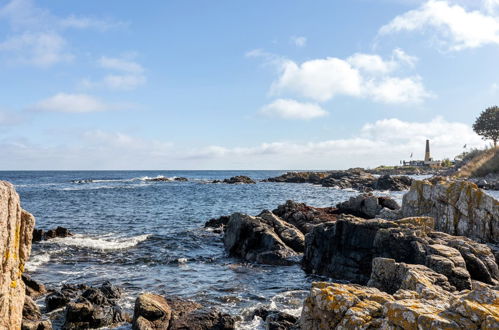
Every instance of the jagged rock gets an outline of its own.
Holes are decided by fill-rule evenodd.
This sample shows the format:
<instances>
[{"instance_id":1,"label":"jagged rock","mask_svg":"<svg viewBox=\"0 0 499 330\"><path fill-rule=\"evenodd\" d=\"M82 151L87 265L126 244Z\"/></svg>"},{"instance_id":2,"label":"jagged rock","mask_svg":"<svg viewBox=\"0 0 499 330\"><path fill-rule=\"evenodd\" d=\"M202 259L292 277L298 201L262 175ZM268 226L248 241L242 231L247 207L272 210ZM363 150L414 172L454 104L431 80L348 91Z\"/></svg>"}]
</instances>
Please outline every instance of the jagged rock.
<instances>
[{"instance_id":1,"label":"jagged rock","mask_svg":"<svg viewBox=\"0 0 499 330\"><path fill-rule=\"evenodd\" d=\"M224 179L223 182L223 183L230 184L255 184L256 182L252 179L247 176L235 176L228 179Z\"/></svg>"},{"instance_id":2,"label":"jagged rock","mask_svg":"<svg viewBox=\"0 0 499 330\"><path fill-rule=\"evenodd\" d=\"M0 328L7 329L21 329L23 307L25 299L25 286L21 278L25 264L30 256L31 248L32 234L35 220L32 215L21 208L19 196L11 184L4 181L0 181L0 254L2 257L2 263L0 269Z\"/></svg>"},{"instance_id":3,"label":"jagged rock","mask_svg":"<svg viewBox=\"0 0 499 330\"><path fill-rule=\"evenodd\" d=\"M325 275L333 278L350 280L356 283L366 284L371 274L373 258L378 257L392 258L398 262L425 265L435 271L446 276L451 284L459 290L471 288L471 280L487 280L489 284L496 284L499 279L499 275L493 254L488 246L462 238L456 237L443 233L431 231L432 218L411 218L395 221L359 219L351 216L345 216L334 223L328 223L317 226L306 236L303 266L307 272ZM476 259L487 260L481 264L481 268L476 266ZM470 256L463 257L464 251ZM464 250L463 255L459 249Z\"/></svg>"},{"instance_id":4,"label":"jagged rock","mask_svg":"<svg viewBox=\"0 0 499 330\"><path fill-rule=\"evenodd\" d=\"M226 225L230 218L230 216L221 216L218 218L213 218L209 220L205 223L205 228L213 228L218 229L221 231L223 231Z\"/></svg>"},{"instance_id":5,"label":"jagged rock","mask_svg":"<svg viewBox=\"0 0 499 330\"><path fill-rule=\"evenodd\" d=\"M38 320L34 321L28 320L23 320L21 330L52 330L52 325L50 320Z\"/></svg>"},{"instance_id":6,"label":"jagged rock","mask_svg":"<svg viewBox=\"0 0 499 330\"><path fill-rule=\"evenodd\" d=\"M381 197L375 196L371 194L363 194L356 196L352 197L347 201L337 204L338 212L340 213L344 213L368 219L374 218L385 208L392 210L398 210L400 207L396 201L388 197Z\"/></svg>"},{"instance_id":7,"label":"jagged rock","mask_svg":"<svg viewBox=\"0 0 499 330\"><path fill-rule=\"evenodd\" d=\"M165 298L161 296L150 293L141 294L136 300L135 304L133 320L133 329L136 330L161 329L168 329L171 317L171 310Z\"/></svg>"},{"instance_id":8,"label":"jagged rock","mask_svg":"<svg viewBox=\"0 0 499 330\"><path fill-rule=\"evenodd\" d=\"M436 222L436 229L454 235L465 236L476 240L498 244L499 242L499 201L486 194L473 183L464 181L453 181L455 182L444 181L437 178L432 181L414 181L409 192L405 194L403 198L402 211L402 216L430 216L435 218Z\"/></svg>"},{"instance_id":9,"label":"jagged rock","mask_svg":"<svg viewBox=\"0 0 499 330\"><path fill-rule=\"evenodd\" d=\"M268 224L261 218L238 213L234 213L227 224L224 236L224 245L229 254L246 260L252 262L277 265L289 265L295 263L289 258L297 256L297 253L287 246L274 230L273 227Z\"/></svg>"},{"instance_id":10,"label":"jagged rock","mask_svg":"<svg viewBox=\"0 0 499 330\"><path fill-rule=\"evenodd\" d=\"M304 245L305 237L302 232L298 230L295 226L285 222L277 216L271 212L266 210L261 212L258 216L263 222L272 227L274 231L278 236L285 244L296 252L304 252Z\"/></svg>"},{"instance_id":11,"label":"jagged rock","mask_svg":"<svg viewBox=\"0 0 499 330\"><path fill-rule=\"evenodd\" d=\"M45 298L46 311L49 312L65 306L70 302L72 297L62 292L56 292L58 291L51 293Z\"/></svg>"},{"instance_id":12,"label":"jagged rock","mask_svg":"<svg viewBox=\"0 0 499 330\"><path fill-rule=\"evenodd\" d=\"M175 177L174 180L175 181L183 182L187 182L188 180L187 178L183 177Z\"/></svg>"},{"instance_id":13,"label":"jagged rock","mask_svg":"<svg viewBox=\"0 0 499 330\"><path fill-rule=\"evenodd\" d=\"M322 179L326 178L330 174L327 172L288 172L278 177L270 178L263 181L268 182L277 182L298 183L307 183L320 184Z\"/></svg>"},{"instance_id":14,"label":"jagged rock","mask_svg":"<svg viewBox=\"0 0 499 330\"><path fill-rule=\"evenodd\" d=\"M25 291L28 296L34 299L36 299L43 295L47 293L47 290L44 284L38 282L33 279L27 274L23 273L22 275L22 279L26 287Z\"/></svg>"},{"instance_id":15,"label":"jagged rock","mask_svg":"<svg viewBox=\"0 0 499 330\"><path fill-rule=\"evenodd\" d=\"M412 182L411 178L407 176L397 176L383 175L377 179L377 181L373 184L372 188L376 190L382 190L401 191L409 189Z\"/></svg>"},{"instance_id":16,"label":"jagged rock","mask_svg":"<svg viewBox=\"0 0 499 330\"><path fill-rule=\"evenodd\" d=\"M36 227L33 231L33 242L35 242L52 239L55 238L62 238L72 236L74 235L69 231L69 229L59 226L55 229L53 229L46 231L42 229L36 229Z\"/></svg>"},{"instance_id":17,"label":"jagged rock","mask_svg":"<svg viewBox=\"0 0 499 330\"><path fill-rule=\"evenodd\" d=\"M438 273L423 265L413 265L402 263L397 263L394 259L384 258L374 258L372 264L372 271L367 285L371 287L375 287L387 293L392 294L399 290L410 290L418 292L423 298L433 298L440 294L445 294L445 291L450 292L456 291L456 288L450 284L446 276Z\"/></svg>"},{"instance_id":18,"label":"jagged rock","mask_svg":"<svg viewBox=\"0 0 499 330\"><path fill-rule=\"evenodd\" d=\"M495 329L499 327L499 291L486 287L471 291L464 291L458 294L449 294L436 296L432 299L424 299L415 291L400 290L394 295L382 292L375 288L354 285L319 282L313 284L309 296L305 300L300 320L301 330L318 329L454 329Z\"/></svg>"},{"instance_id":19,"label":"jagged rock","mask_svg":"<svg viewBox=\"0 0 499 330\"><path fill-rule=\"evenodd\" d=\"M33 299L26 295L25 300L23 307L23 320L31 320L33 321L40 320L41 316L41 312L39 307L37 305L33 300Z\"/></svg>"},{"instance_id":20,"label":"jagged rock","mask_svg":"<svg viewBox=\"0 0 499 330\"><path fill-rule=\"evenodd\" d=\"M327 222L336 221L337 213L338 213L336 208L320 208L308 206L303 203L299 203L289 200L284 204L279 206L274 210L272 212L288 223L299 229L302 233L306 234L315 226Z\"/></svg>"},{"instance_id":21,"label":"jagged rock","mask_svg":"<svg viewBox=\"0 0 499 330\"><path fill-rule=\"evenodd\" d=\"M183 330L187 329L198 330L230 330L235 329L235 321L233 317L229 315L213 309L196 309L196 310L173 319L168 330Z\"/></svg>"},{"instance_id":22,"label":"jagged rock","mask_svg":"<svg viewBox=\"0 0 499 330\"><path fill-rule=\"evenodd\" d=\"M269 330L285 330L293 328L296 324L299 319L295 316L291 315L284 312L272 310L264 307L260 307L253 311L253 317L256 316L260 317L265 323L265 328Z\"/></svg>"}]
</instances>

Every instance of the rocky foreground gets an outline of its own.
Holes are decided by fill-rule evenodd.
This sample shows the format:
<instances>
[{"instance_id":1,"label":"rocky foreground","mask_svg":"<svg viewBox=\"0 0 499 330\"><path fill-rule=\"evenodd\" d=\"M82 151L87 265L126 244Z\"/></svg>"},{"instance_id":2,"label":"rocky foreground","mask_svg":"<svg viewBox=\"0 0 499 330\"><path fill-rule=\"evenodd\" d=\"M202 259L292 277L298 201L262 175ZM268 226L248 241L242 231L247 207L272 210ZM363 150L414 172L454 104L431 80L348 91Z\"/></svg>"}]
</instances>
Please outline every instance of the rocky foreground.
<instances>
[{"instance_id":1,"label":"rocky foreground","mask_svg":"<svg viewBox=\"0 0 499 330\"><path fill-rule=\"evenodd\" d=\"M283 266L300 264L305 272L328 279L340 280L342 284L330 282L313 282L309 295L304 302L301 316L297 318L281 311L263 308L256 309L252 314L264 320L268 329L499 329L499 201L483 193L474 183L436 178L431 181L414 181L401 206L390 198L361 194L333 207L319 208L289 201L271 211L265 210L255 216L238 213L209 220L205 225L222 234L225 248L230 255L250 262ZM239 318L189 300L146 293L137 297L132 316L120 307L121 289L108 282L96 287L84 285L65 285L59 290L51 290L22 272L29 256L35 219L20 207L19 198L11 184L0 182L0 249L3 256L0 274L0 329L84 329L116 326L128 323L135 329L235 329ZM65 227L45 232L35 230L34 241L72 235ZM37 306L38 299L44 299L44 309Z\"/></svg>"}]
</instances>

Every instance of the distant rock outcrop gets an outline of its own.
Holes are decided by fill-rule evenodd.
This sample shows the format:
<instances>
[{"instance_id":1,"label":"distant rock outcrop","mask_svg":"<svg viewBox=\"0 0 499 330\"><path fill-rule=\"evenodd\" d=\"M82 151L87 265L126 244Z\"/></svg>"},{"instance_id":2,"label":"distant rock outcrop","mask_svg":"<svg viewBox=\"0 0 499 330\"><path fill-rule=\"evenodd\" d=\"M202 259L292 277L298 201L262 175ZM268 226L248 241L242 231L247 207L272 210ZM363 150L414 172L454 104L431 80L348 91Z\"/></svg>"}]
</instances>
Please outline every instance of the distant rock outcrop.
<instances>
[{"instance_id":1,"label":"distant rock outcrop","mask_svg":"<svg viewBox=\"0 0 499 330\"><path fill-rule=\"evenodd\" d=\"M341 171L315 172L289 172L277 177L269 178L263 181L270 182L305 183L317 184L326 187L336 187L342 189L354 189L359 191L386 190L400 191L408 189L411 183L412 179L406 176L394 176L386 175L378 177L358 168Z\"/></svg>"},{"instance_id":2,"label":"distant rock outcrop","mask_svg":"<svg viewBox=\"0 0 499 330\"><path fill-rule=\"evenodd\" d=\"M401 212L403 217L414 216L432 216L436 221L436 229L453 235L460 235L484 242L499 244L499 201L486 194L473 183L465 181L447 181L440 178L436 178L431 181L414 181L409 192L404 195Z\"/></svg>"},{"instance_id":3,"label":"distant rock outcrop","mask_svg":"<svg viewBox=\"0 0 499 330\"><path fill-rule=\"evenodd\" d=\"M58 226L57 228L46 231L42 229L36 229L36 227L33 231L33 239L32 237L33 242L35 242L52 239L55 238L63 238L68 237L74 235L68 229L64 227Z\"/></svg>"},{"instance_id":4,"label":"distant rock outcrop","mask_svg":"<svg viewBox=\"0 0 499 330\"><path fill-rule=\"evenodd\" d=\"M222 182L222 183L231 184L254 184L256 183L254 180L247 176L235 176L228 179L224 179Z\"/></svg>"},{"instance_id":5,"label":"distant rock outcrop","mask_svg":"<svg viewBox=\"0 0 499 330\"><path fill-rule=\"evenodd\" d=\"M26 263L30 255L33 229L35 220L32 215L21 208L20 199L13 186L9 183L4 181L0 181L0 254L2 257L2 263L0 269L0 329L21 329L22 315L25 298L25 285L21 278Z\"/></svg>"}]
</instances>

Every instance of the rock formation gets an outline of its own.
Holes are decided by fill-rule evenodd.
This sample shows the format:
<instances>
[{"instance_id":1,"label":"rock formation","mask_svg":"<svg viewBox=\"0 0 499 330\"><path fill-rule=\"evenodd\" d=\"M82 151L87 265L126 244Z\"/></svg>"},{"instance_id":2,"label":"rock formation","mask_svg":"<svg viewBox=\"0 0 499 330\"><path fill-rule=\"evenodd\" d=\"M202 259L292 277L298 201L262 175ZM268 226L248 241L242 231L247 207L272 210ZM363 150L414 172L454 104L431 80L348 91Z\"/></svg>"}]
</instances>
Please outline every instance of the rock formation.
<instances>
[{"instance_id":1,"label":"rock formation","mask_svg":"<svg viewBox=\"0 0 499 330\"><path fill-rule=\"evenodd\" d=\"M0 254L2 258L2 263L0 269L0 328L5 329L21 329L22 314L25 297L25 286L21 278L26 263L30 255L31 249L32 234L35 220L32 215L21 208L19 196L12 185L4 181L0 181Z\"/></svg>"},{"instance_id":2,"label":"rock formation","mask_svg":"<svg viewBox=\"0 0 499 330\"><path fill-rule=\"evenodd\" d=\"M389 197L381 197L375 196L371 194L360 194L360 195L352 197L347 201L337 204L338 212L340 213L344 213L368 219L374 218L381 213L384 208L386 208L389 210L397 210L401 208L396 201Z\"/></svg>"},{"instance_id":3,"label":"rock formation","mask_svg":"<svg viewBox=\"0 0 499 330\"><path fill-rule=\"evenodd\" d=\"M303 203L299 203L289 200L285 204L278 206L275 210L271 211L276 215L283 219L283 220L299 229L302 233L306 234L315 226L327 222L335 221L338 213L336 208L328 207L330 208L318 208L309 206Z\"/></svg>"},{"instance_id":4,"label":"rock formation","mask_svg":"<svg viewBox=\"0 0 499 330\"><path fill-rule=\"evenodd\" d=\"M373 288L355 285L318 282L313 284L309 296L305 300L300 321L301 329L305 330L328 329L453 329L499 329L499 291L495 288L482 287L472 291L466 290L460 293L431 296L424 296L418 292L411 289L401 289L392 295Z\"/></svg>"},{"instance_id":5,"label":"rock formation","mask_svg":"<svg viewBox=\"0 0 499 330\"><path fill-rule=\"evenodd\" d=\"M286 223L268 211L261 216L255 217L239 213L234 213L230 218L227 224L224 235L224 245L229 254L246 260L252 262L277 265L291 265L297 261L290 258L298 256L298 253L284 242L302 249L304 237L302 233L292 225Z\"/></svg>"},{"instance_id":6,"label":"rock formation","mask_svg":"<svg viewBox=\"0 0 499 330\"><path fill-rule=\"evenodd\" d=\"M136 298L133 321L133 330L158 330L162 329L177 330L185 329L208 330L214 329L225 330L230 330L235 328L235 320L229 315L214 309L203 308L200 304L190 301L174 297L168 298L149 293L145 293Z\"/></svg>"},{"instance_id":7,"label":"rock formation","mask_svg":"<svg viewBox=\"0 0 499 330\"><path fill-rule=\"evenodd\" d=\"M434 220L430 218L408 218L397 221L375 220L366 220L349 216L343 216L338 221L317 226L306 236L303 266L307 272L323 275L338 279L347 280L366 285L370 277L372 268L372 262L375 257L391 258L399 262L424 265L437 272L446 276L451 284L459 290L471 288L472 280L480 281L491 284L499 283L499 271L493 254L488 246L473 241L462 237L456 237L443 233L433 231Z\"/></svg>"},{"instance_id":8,"label":"rock formation","mask_svg":"<svg viewBox=\"0 0 499 330\"><path fill-rule=\"evenodd\" d=\"M256 183L254 180L247 176L236 176L228 179L225 179L221 182L223 183L230 184L254 184Z\"/></svg>"},{"instance_id":9,"label":"rock formation","mask_svg":"<svg viewBox=\"0 0 499 330\"><path fill-rule=\"evenodd\" d=\"M499 201L486 194L473 183L464 181L447 181L436 179L432 181L414 181L409 192L404 195L401 213L404 217L413 216L432 216L436 221L436 230L455 235L465 236L479 241L499 244Z\"/></svg>"},{"instance_id":10,"label":"rock formation","mask_svg":"<svg viewBox=\"0 0 499 330\"><path fill-rule=\"evenodd\" d=\"M42 229L36 229L36 227L33 231L33 242L35 242L52 239L55 238L62 238L66 237L73 236L73 233L70 232L69 229L59 226L57 228L46 231Z\"/></svg>"}]
</instances>

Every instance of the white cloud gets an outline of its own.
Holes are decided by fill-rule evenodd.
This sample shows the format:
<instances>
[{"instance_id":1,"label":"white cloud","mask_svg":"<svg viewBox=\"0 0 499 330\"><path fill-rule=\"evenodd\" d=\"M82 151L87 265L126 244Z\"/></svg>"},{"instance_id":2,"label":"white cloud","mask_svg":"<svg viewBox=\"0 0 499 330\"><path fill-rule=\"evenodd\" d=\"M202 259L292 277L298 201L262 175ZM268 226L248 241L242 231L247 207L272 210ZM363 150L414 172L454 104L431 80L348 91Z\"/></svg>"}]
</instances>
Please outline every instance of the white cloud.
<instances>
[{"instance_id":1,"label":"white cloud","mask_svg":"<svg viewBox=\"0 0 499 330\"><path fill-rule=\"evenodd\" d=\"M449 49L456 51L468 48L474 48L490 44L499 44L499 17L494 16L490 13L497 8L497 1L485 1L485 7L489 9L486 13L478 10L468 10L464 7L456 4L452 5L448 1L438 0L430 0L421 5L418 9L412 10L394 18L391 22L384 26L379 31L381 35L406 31L410 31L425 30L429 28L435 29L439 33L441 42Z\"/></svg>"},{"instance_id":2,"label":"white cloud","mask_svg":"<svg viewBox=\"0 0 499 330\"><path fill-rule=\"evenodd\" d=\"M102 56L98 62L101 67L108 69L120 71L130 73L136 74L140 74L144 72L144 68L136 62L128 58L120 58Z\"/></svg>"},{"instance_id":3,"label":"white cloud","mask_svg":"<svg viewBox=\"0 0 499 330\"><path fill-rule=\"evenodd\" d=\"M418 76L399 77L394 75L396 71L405 67L412 68L418 59L408 55L400 49L396 49L389 60L385 60L378 55L358 53L351 56L345 60L332 57L310 60L299 64L289 60L278 63L281 68L280 77L271 85L271 94L278 95L285 93L289 93L321 102L325 102L339 95L361 98L369 98L377 102L390 103L418 103L433 95L423 87L422 78Z\"/></svg>"},{"instance_id":4,"label":"white cloud","mask_svg":"<svg viewBox=\"0 0 499 330\"><path fill-rule=\"evenodd\" d=\"M0 52L8 52L14 54L15 59L9 60L14 63L20 63L33 65L39 67L48 67L56 63L72 61L73 55L66 51L66 41L59 34L47 32L49 33L26 33L15 35L0 43Z\"/></svg>"},{"instance_id":5,"label":"white cloud","mask_svg":"<svg viewBox=\"0 0 499 330\"><path fill-rule=\"evenodd\" d=\"M23 115L17 112L9 111L0 109L0 126L11 126L19 124L25 121L26 119Z\"/></svg>"},{"instance_id":6,"label":"white cloud","mask_svg":"<svg viewBox=\"0 0 499 330\"><path fill-rule=\"evenodd\" d=\"M290 39L291 43L298 47L305 47L307 43L307 38L303 36L292 36Z\"/></svg>"},{"instance_id":7,"label":"white cloud","mask_svg":"<svg viewBox=\"0 0 499 330\"><path fill-rule=\"evenodd\" d=\"M189 148L189 146L177 146L167 141L143 138L120 132L108 132L100 130L87 131L80 135L78 140L64 145L59 142L52 147L48 144L38 145L22 139L0 140L0 148L3 156L0 169L175 169L179 168L190 169L337 169L355 166L373 167L380 165L394 165L407 158L414 152L414 159L422 159L424 155L425 140L430 138L432 155L436 159L451 158L462 152L462 147L465 143L470 147L483 147L486 143L466 124L447 121L439 117L426 122L410 122L392 118L364 124L360 130L345 138L306 142L278 141L256 144L252 146L232 146L210 145L199 148Z\"/></svg>"},{"instance_id":8,"label":"white cloud","mask_svg":"<svg viewBox=\"0 0 499 330\"><path fill-rule=\"evenodd\" d=\"M97 112L114 109L118 106L107 104L100 100L92 96L85 94L73 94L59 93L51 97L43 100L42 100L29 108L36 111L76 113L80 113Z\"/></svg>"},{"instance_id":9,"label":"white cloud","mask_svg":"<svg viewBox=\"0 0 499 330\"><path fill-rule=\"evenodd\" d=\"M60 19L59 23L62 28L87 29L94 29L102 31L106 31L111 29L120 28L127 26L127 24L123 22L113 21L87 17L80 17L73 15L68 16L68 17Z\"/></svg>"},{"instance_id":10,"label":"white cloud","mask_svg":"<svg viewBox=\"0 0 499 330\"><path fill-rule=\"evenodd\" d=\"M270 104L266 105L259 111L264 115L272 117L277 117L285 119L311 119L325 116L328 113L318 105L313 103L304 103L289 99L278 99Z\"/></svg>"}]
</instances>

